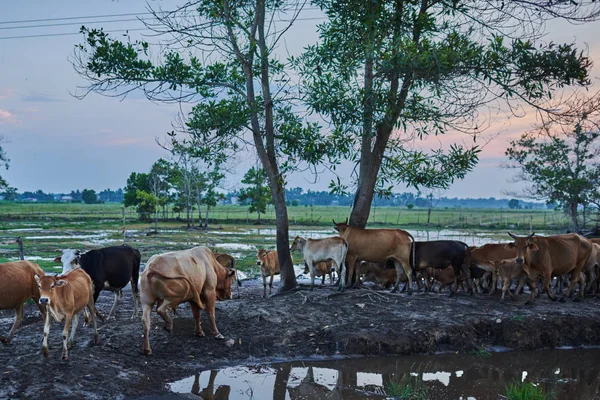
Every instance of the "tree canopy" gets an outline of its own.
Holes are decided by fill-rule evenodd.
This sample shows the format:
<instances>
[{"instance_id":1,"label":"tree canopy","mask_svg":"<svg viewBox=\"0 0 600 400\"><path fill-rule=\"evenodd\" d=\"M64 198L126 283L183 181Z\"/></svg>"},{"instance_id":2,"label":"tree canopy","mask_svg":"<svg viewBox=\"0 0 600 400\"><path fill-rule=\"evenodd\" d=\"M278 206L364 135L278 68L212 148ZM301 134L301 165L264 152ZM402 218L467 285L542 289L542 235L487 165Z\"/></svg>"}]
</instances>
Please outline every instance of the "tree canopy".
<instances>
[{"instance_id":1,"label":"tree canopy","mask_svg":"<svg viewBox=\"0 0 600 400\"><path fill-rule=\"evenodd\" d=\"M592 62L572 44L543 43L539 40L546 20L559 17L579 21L595 20L598 16L598 6L571 2L482 1L472 2L425 0L314 0L329 19L319 26L320 42L312 46L294 62L303 78L304 97L312 110L322 116L334 129L337 145L357 166L355 177L356 193L350 224L362 226L366 224L374 194L387 195L398 182L417 187L446 188L456 179L464 177L477 163L479 148L476 140L488 123L481 108L507 102L510 107L519 102L542 109L555 90L570 85L587 86L590 82L588 75ZM472 134L473 145L457 144L428 153L415 146L415 140L430 135L441 135L451 130L458 130ZM339 182L331 186L333 190L344 191L349 187Z\"/></svg>"},{"instance_id":2,"label":"tree canopy","mask_svg":"<svg viewBox=\"0 0 600 400\"><path fill-rule=\"evenodd\" d=\"M256 212L258 215L258 220L260 223L261 215L262 214L266 213L266 209L267 205L270 201L270 191L267 182L267 177L265 171L260 168L251 167L245 174L241 182L242 183L250 186L247 188L240 189L239 201L246 202L250 205L248 209L250 213Z\"/></svg>"}]
</instances>

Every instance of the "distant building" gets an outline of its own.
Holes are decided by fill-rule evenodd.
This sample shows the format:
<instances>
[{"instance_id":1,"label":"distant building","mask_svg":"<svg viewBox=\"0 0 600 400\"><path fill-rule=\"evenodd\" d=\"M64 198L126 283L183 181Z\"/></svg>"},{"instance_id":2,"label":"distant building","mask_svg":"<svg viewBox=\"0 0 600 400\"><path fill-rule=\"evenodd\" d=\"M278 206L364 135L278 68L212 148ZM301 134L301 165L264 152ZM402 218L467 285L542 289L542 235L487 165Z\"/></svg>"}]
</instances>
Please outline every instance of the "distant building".
<instances>
[{"instance_id":1,"label":"distant building","mask_svg":"<svg viewBox=\"0 0 600 400\"><path fill-rule=\"evenodd\" d=\"M62 197L61 195L60 201L63 202L69 202L73 201L73 197L69 195L63 195Z\"/></svg>"},{"instance_id":2,"label":"distant building","mask_svg":"<svg viewBox=\"0 0 600 400\"><path fill-rule=\"evenodd\" d=\"M339 205L339 201L337 200L332 200L330 204L332 206L337 206Z\"/></svg>"},{"instance_id":3,"label":"distant building","mask_svg":"<svg viewBox=\"0 0 600 400\"><path fill-rule=\"evenodd\" d=\"M230 203L233 205L237 205L238 203L238 197L233 196L233 197L230 198Z\"/></svg>"},{"instance_id":4,"label":"distant building","mask_svg":"<svg viewBox=\"0 0 600 400\"><path fill-rule=\"evenodd\" d=\"M37 202L38 200L38 199L30 197L29 198L25 198L21 200L24 202Z\"/></svg>"}]
</instances>

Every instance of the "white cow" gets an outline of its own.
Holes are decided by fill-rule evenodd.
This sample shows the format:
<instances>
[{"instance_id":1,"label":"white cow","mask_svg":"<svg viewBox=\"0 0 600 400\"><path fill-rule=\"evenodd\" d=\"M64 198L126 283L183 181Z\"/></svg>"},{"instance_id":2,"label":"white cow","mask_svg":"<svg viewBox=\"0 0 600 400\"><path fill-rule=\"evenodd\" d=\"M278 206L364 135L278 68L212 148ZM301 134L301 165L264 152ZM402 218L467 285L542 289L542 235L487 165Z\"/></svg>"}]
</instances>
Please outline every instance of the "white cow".
<instances>
[{"instance_id":1,"label":"white cow","mask_svg":"<svg viewBox=\"0 0 600 400\"><path fill-rule=\"evenodd\" d=\"M291 251L299 250L303 254L305 263L310 268L311 284L311 291L313 289L316 274L315 265L320 262L330 260L334 263L338 274L341 278L340 281L343 288L345 284L345 270L344 268L346 255L348 250L348 244L345 239L338 236L321 239L305 239L297 235L291 247Z\"/></svg>"}]
</instances>

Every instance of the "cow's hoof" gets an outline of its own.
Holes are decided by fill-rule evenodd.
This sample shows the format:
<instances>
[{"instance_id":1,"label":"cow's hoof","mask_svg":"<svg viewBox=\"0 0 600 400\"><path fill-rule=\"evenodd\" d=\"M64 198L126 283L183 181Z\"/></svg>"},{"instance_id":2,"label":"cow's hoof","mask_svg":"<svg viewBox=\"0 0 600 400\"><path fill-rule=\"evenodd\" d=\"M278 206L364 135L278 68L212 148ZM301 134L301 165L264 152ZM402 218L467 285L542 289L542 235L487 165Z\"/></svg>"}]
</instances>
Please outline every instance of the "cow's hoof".
<instances>
[{"instance_id":1,"label":"cow's hoof","mask_svg":"<svg viewBox=\"0 0 600 400\"><path fill-rule=\"evenodd\" d=\"M221 340L225 339L223 335L221 333L217 333L219 334L215 335L215 338L219 340Z\"/></svg>"},{"instance_id":2,"label":"cow's hoof","mask_svg":"<svg viewBox=\"0 0 600 400\"><path fill-rule=\"evenodd\" d=\"M204 337L205 335L206 334L202 331L196 331L195 330L194 335L200 337Z\"/></svg>"},{"instance_id":3,"label":"cow's hoof","mask_svg":"<svg viewBox=\"0 0 600 400\"><path fill-rule=\"evenodd\" d=\"M11 343L9 342L11 341L7 339L7 338L3 336L1 337L0 338L0 342L1 342L6 345L7 344Z\"/></svg>"},{"instance_id":4,"label":"cow's hoof","mask_svg":"<svg viewBox=\"0 0 600 400\"><path fill-rule=\"evenodd\" d=\"M68 361L69 359L68 355L62 355L62 359L65 361Z\"/></svg>"},{"instance_id":5,"label":"cow's hoof","mask_svg":"<svg viewBox=\"0 0 600 400\"><path fill-rule=\"evenodd\" d=\"M153 355L152 354L152 353L151 349L143 349L143 353L147 356Z\"/></svg>"},{"instance_id":6,"label":"cow's hoof","mask_svg":"<svg viewBox=\"0 0 600 400\"><path fill-rule=\"evenodd\" d=\"M42 353L44 357L48 357L49 352L48 349L42 349Z\"/></svg>"},{"instance_id":7,"label":"cow's hoof","mask_svg":"<svg viewBox=\"0 0 600 400\"><path fill-rule=\"evenodd\" d=\"M172 326L165 325L164 328L167 332L171 332L172 330Z\"/></svg>"}]
</instances>

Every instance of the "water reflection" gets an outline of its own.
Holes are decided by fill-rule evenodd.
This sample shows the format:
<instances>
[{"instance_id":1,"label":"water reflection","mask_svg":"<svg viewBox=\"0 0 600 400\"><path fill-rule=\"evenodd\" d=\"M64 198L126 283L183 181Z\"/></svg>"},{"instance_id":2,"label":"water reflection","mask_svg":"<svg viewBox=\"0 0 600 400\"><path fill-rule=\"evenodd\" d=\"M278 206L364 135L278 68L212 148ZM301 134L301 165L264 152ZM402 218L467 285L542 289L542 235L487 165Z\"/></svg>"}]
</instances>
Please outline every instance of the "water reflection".
<instances>
[{"instance_id":1,"label":"water reflection","mask_svg":"<svg viewBox=\"0 0 600 400\"><path fill-rule=\"evenodd\" d=\"M540 385L556 394L556 399L600 399L600 365L596 362L600 355L600 349L578 349L574 350L551 350L535 352L515 352L495 353L486 358L469 355L444 354L446 355L376 358L366 358L326 361L310 361L251 366L239 366L202 372L169 385L172 391L180 393L190 393L205 400L264 399L282 400L335 399L386 399L386 390L393 382L398 383L411 376L423 382L428 391L428 397L434 399L499 399L509 382L526 380Z\"/></svg>"}]
</instances>

